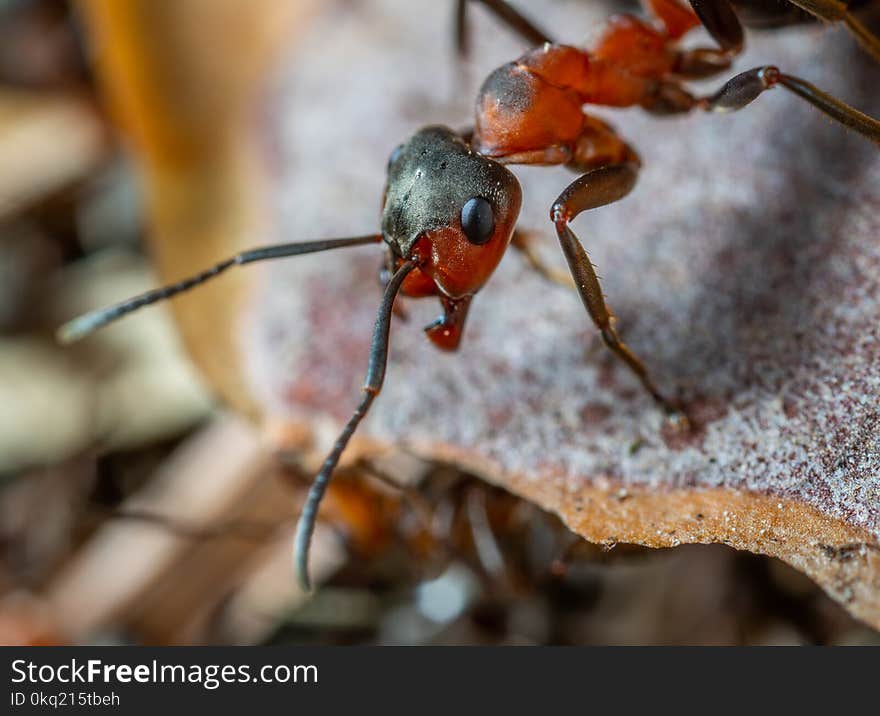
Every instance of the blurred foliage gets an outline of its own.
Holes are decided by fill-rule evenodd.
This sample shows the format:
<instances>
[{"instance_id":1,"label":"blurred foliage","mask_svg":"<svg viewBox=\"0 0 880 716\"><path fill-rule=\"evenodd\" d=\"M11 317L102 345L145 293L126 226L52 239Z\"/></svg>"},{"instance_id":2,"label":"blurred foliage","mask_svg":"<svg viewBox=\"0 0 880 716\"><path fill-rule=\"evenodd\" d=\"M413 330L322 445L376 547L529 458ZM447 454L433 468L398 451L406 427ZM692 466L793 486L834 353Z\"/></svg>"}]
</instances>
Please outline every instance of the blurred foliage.
<instances>
[{"instance_id":1,"label":"blurred foliage","mask_svg":"<svg viewBox=\"0 0 880 716\"><path fill-rule=\"evenodd\" d=\"M135 643L267 643L666 644L879 643L878 634L852 620L808 580L779 562L717 546L652 551L620 545L609 550L584 543L542 510L459 471L440 465L411 465L409 487L401 488L378 466L366 462L348 467L331 491L326 509L333 544L341 545L344 559L327 558L326 585L309 601L276 588L290 578L285 561L294 509L311 471L294 460L285 470L263 464L258 439L235 427L233 441L184 354L165 312L125 325L75 352L63 353L50 340L53 326L76 311L139 291L152 280L141 247L144 206L138 179L113 145L84 160L62 186L50 180L27 203L0 217L0 528L0 642L41 643L77 640ZM92 122L104 124L79 28L66 3L59 0L0 0L0 105L11 92L52 99L73 91L93 108ZM193 476L193 467L229 463L230 498L211 503L216 472ZM12 101L0 124L0 137L35 121ZM138 548L158 555L138 576L130 572ZM96 616L102 595L110 590L124 595ZM152 510L151 504L172 504L182 515ZM87 585L81 599L66 590L71 584ZM53 135L48 150L62 153L66 146Z\"/></svg>"}]
</instances>

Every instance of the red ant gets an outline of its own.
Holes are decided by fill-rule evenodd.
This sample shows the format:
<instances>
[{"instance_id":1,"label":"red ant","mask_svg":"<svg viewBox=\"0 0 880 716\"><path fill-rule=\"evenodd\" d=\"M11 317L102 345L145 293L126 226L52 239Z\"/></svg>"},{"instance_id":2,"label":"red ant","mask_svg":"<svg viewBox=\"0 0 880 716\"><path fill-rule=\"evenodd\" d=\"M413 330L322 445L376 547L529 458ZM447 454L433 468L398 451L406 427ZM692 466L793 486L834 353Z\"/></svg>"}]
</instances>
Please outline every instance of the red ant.
<instances>
[{"instance_id":1,"label":"red ant","mask_svg":"<svg viewBox=\"0 0 880 716\"><path fill-rule=\"evenodd\" d=\"M829 23L842 23L865 50L880 61L880 38L860 21L855 13L873 0L851 0L847 2L840 0L688 0L693 13L675 0L641 0L643 4L666 24L668 30L681 36L690 28L695 14L715 41L730 55L738 54L743 48L743 25L758 28L776 28L816 20ZM469 41L466 19L467 4L478 1L532 45L537 46L552 41L550 37L506 0L457 0L455 26L457 47L462 55L467 53Z\"/></svg>"},{"instance_id":2,"label":"red ant","mask_svg":"<svg viewBox=\"0 0 880 716\"><path fill-rule=\"evenodd\" d=\"M139 308L187 291L236 265L370 243L385 243L384 292L372 337L363 396L313 481L298 523L294 548L298 580L308 589L307 557L319 506L341 454L382 387L387 361L390 326L397 294L413 297L438 296L445 313L425 329L429 339L442 350L454 350L459 345L470 301L495 270L512 239L521 203L521 185L504 164L565 164L581 174L555 200L550 214L576 287L587 310L609 348L630 367L656 402L684 426L687 419L654 386L640 360L619 338L589 256L568 225L581 212L617 201L632 190L640 164L637 154L608 125L584 113L584 105L641 106L653 112L728 111L743 108L765 90L777 85L787 88L833 118L876 142L880 141L880 123L802 81L768 65L737 75L712 96L694 97L678 81L721 71L741 48L741 29L726 0L700 0L701 16L721 49L678 50L676 41L701 22L696 15L676 0L647 0L659 20L658 26L628 15L614 19L592 52L549 43L492 72L480 91L472 139L440 126L425 127L393 151L388 162L381 233L360 237L276 245L243 252L195 276L73 320L58 331L61 342L71 342Z\"/></svg>"}]
</instances>

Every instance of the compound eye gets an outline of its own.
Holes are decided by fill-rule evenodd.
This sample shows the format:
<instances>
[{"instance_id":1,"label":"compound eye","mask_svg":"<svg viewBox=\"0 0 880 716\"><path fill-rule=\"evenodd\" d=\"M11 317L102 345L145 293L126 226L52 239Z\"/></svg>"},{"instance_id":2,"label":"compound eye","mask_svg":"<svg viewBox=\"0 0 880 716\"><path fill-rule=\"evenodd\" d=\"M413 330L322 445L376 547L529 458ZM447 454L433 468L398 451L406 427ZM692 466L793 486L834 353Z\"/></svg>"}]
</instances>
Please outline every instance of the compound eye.
<instances>
[{"instance_id":1,"label":"compound eye","mask_svg":"<svg viewBox=\"0 0 880 716\"><path fill-rule=\"evenodd\" d=\"M462 229L469 242L476 245L483 245L491 239L495 226L493 210L490 202L482 197L472 197L463 205L461 213L461 223Z\"/></svg>"},{"instance_id":2,"label":"compound eye","mask_svg":"<svg viewBox=\"0 0 880 716\"><path fill-rule=\"evenodd\" d=\"M403 144L400 144L392 151L389 157L387 165L387 171L390 172L393 165L394 165L401 155L403 150Z\"/></svg>"}]
</instances>

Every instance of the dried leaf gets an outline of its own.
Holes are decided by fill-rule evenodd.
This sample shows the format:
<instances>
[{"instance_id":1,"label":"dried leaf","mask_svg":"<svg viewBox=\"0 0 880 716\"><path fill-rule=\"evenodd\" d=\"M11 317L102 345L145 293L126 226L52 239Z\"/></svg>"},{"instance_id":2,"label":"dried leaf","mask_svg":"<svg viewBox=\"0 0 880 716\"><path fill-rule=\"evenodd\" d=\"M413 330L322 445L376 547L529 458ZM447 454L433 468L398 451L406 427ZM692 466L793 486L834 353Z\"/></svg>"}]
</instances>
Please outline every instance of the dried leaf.
<instances>
[{"instance_id":1,"label":"dried leaf","mask_svg":"<svg viewBox=\"0 0 880 716\"><path fill-rule=\"evenodd\" d=\"M394 325L387 386L360 435L385 444L402 443L422 455L459 463L560 515L572 529L593 541L672 546L688 542L716 542L780 557L811 576L858 617L880 626L880 243L880 160L876 147L830 123L796 98L777 90L738 114L657 120L632 111L610 117L643 154L645 167L635 192L620 204L589 213L574 224L599 270L622 333L651 366L660 384L682 396L694 421L694 432L682 438L670 431L630 374L606 353L573 292L545 283L513 251L474 303L462 350L451 357L434 352L419 330L439 308L426 301L407 303L412 319ZM284 240L374 229L386 154L419 125L438 122L465 125L473 87L450 99L459 77L439 33L440 14L410 13L390 1L345 20L330 13L313 27L290 64L288 113L282 115L287 141L284 157L301 172L283 187ZM330 414L339 423L353 407L366 363L368 339L379 294L376 252L358 250L350 255L294 260L275 268L257 306L246 349L257 396L275 421ZM744 69L769 59L877 116L876 68L841 32L810 28L751 35L750 51L736 65ZM562 170L522 170L525 201L521 226L544 233L541 253L561 268L546 210L572 177ZM517 55L502 32L481 32L477 75ZM563 38L582 11L584 28L598 11L579 8L560 27ZM321 65L307 63L321 43ZM548 19L564 12L548 3Z\"/></svg>"}]
</instances>

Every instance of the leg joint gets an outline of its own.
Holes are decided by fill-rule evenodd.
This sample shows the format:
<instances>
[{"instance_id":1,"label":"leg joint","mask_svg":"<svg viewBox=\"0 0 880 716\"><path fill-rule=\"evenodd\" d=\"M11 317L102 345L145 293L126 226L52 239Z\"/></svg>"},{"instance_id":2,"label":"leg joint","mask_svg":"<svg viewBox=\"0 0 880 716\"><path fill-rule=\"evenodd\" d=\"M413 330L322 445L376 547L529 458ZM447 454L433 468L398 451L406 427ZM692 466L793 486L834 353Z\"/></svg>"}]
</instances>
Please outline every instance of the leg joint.
<instances>
[{"instance_id":1,"label":"leg joint","mask_svg":"<svg viewBox=\"0 0 880 716\"><path fill-rule=\"evenodd\" d=\"M560 228L571 221L572 217L572 213L562 201L558 200L552 205L550 212L550 218L557 227Z\"/></svg>"}]
</instances>

